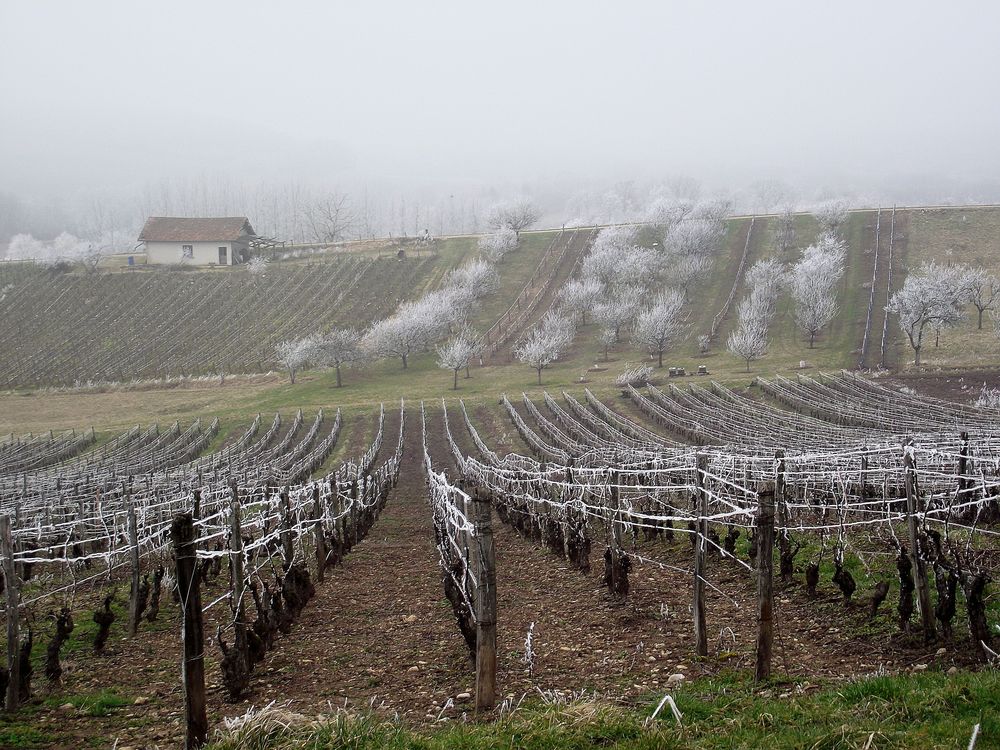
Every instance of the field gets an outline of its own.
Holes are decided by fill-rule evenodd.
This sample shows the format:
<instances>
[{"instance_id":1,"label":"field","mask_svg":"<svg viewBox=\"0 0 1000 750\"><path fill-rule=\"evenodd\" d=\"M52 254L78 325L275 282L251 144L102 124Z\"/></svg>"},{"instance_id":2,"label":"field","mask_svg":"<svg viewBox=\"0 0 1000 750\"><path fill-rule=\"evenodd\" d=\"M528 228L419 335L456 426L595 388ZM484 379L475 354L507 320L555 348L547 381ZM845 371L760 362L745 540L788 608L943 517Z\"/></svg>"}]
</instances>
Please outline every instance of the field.
<instances>
[{"instance_id":1,"label":"field","mask_svg":"<svg viewBox=\"0 0 1000 750\"><path fill-rule=\"evenodd\" d=\"M895 371L872 379L838 374L882 355L880 298L930 257L990 263L1000 212L983 209L962 218L950 211L896 211L889 266L887 212L852 212L846 231L849 255L835 322L809 350L784 301L777 310L770 351L751 371L723 350L735 313L723 317L709 355L699 355L693 337L709 330L735 285L737 301L745 292L740 268L773 253L773 219L731 220L712 274L690 295L690 339L667 356L669 366L708 367L711 377L655 378L651 387L623 390L614 380L625 365L649 359L625 340L605 357L592 322L581 327L571 349L543 373L543 386L504 350L452 386L431 352L346 370L342 389L328 370L305 371L293 386L266 361L274 342L308 325L363 324L430 289L474 253L474 238L443 239L432 256L398 260L357 257L276 262L261 279L237 270L20 277L2 312L14 323L0 337L9 391L0 395L0 505L12 519L22 638L32 632L30 691L19 710L0 717L0 747L175 747L185 735L179 631L187 611L203 616L206 715L215 747L921 747L964 747L978 724L978 747L1000 746L999 685L991 661L1000 639L998 600L996 411L967 406L982 379L995 381L997 339L971 322L945 335L920 369L905 366L909 350L889 320L884 364ZM578 267L582 242L550 265L557 233L528 233L499 267L500 289L482 300L472 322L484 331L519 297L538 299L526 322L537 321ZM198 542L193 581L177 590L172 525L195 506ZM470 656L489 647L495 625L496 699L476 710L488 680ZM76 626L55 651L61 675L46 676L57 613L65 606ZM801 215L789 261L817 235L814 219ZM104 646L94 649L101 611L115 615ZM149 337L137 333L163 307L176 308ZM900 391L907 382L966 404ZM253 710L256 716L227 734L224 721ZM180 310L186 298L202 302L186 321ZM127 627L146 586L135 636ZM761 638L767 637L767 674L760 674ZM75 381L132 380L66 388ZM916 606L925 584L932 610Z\"/></svg>"}]
</instances>

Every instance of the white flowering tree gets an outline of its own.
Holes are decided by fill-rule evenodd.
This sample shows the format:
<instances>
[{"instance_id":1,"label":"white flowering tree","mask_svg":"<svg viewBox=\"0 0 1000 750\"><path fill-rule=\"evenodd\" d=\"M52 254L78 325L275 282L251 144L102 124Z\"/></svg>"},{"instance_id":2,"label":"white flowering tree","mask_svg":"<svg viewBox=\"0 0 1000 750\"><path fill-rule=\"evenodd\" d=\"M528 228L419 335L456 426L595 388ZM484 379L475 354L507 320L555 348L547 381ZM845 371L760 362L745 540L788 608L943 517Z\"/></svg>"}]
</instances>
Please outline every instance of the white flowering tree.
<instances>
[{"instance_id":1,"label":"white flowering tree","mask_svg":"<svg viewBox=\"0 0 1000 750\"><path fill-rule=\"evenodd\" d=\"M656 354L658 358L658 367L663 367L663 353L677 342L683 335L685 330L684 317L684 299L682 294L676 290L667 290L656 297L651 306L639 313L636 319L633 334L633 340L637 346L644 348L651 354Z\"/></svg>"},{"instance_id":2,"label":"white flowering tree","mask_svg":"<svg viewBox=\"0 0 1000 750\"><path fill-rule=\"evenodd\" d=\"M426 327L421 319L400 314L373 323L362 339L362 349L378 358L398 357L401 361L403 369L407 369L409 357L413 351L419 348L426 338Z\"/></svg>"},{"instance_id":3,"label":"white flowering tree","mask_svg":"<svg viewBox=\"0 0 1000 750\"><path fill-rule=\"evenodd\" d=\"M599 301L602 293L602 285L594 279L586 278L567 282L559 292L559 302L561 307L572 315L579 317L582 324L586 325L587 315Z\"/></svg>"},{"instance_id":4,"label":"white flowering tree","mask_svg":"<svg viewBox=\"0 0 1000 750\"><path fill-rule=\"evenodd\" d=\"M442 345L437 348L438 365L441 369L450 370L453 375L453 389L458 390L458 373L463 369L468 370L470 361L477 352L477 337L471 329L466 328L451 337Z\"/></svg>"},{"instance_id":5,"label":"white flowering tree","mask_svg":"<svg viewBox=\"0 0 1000 750\"><path fill-rule=\"evenodd\" d=\"M517 233L511 228L507 226L501 226L494 233L482 236L478 242L478 249L485 259L492 263L500 263L505 255L517 248L518 240Z\"/></svg>"},{"instance_id":6,"label":"white flowering tree","mask_svg":"<svg viewBox=\"0 0 1000 750\"><path fill-rule=\"evenodd\" d=\"M961 290L956 285L955 277L949 271L934 263L929 263L914 273L908 275L902 288L892 295L886 310L897 315L900 327L907 337L914 352L914 366L920 366L926 328L938 329L955 325L963 319Z\"/></svg>"},{"instance_id":7,"label":"white flowering tree","mask_svg":"<svg viewBox=\"0 0 1000 750\"><path fill-rule=\"evenodd\" d=\"M540 212L533 202L525 198L520 198L510 201L498 203L491 207L487 215L487 225L495 231L506 229L513 231L518 238L521 231L535 224L540 219Z\"/></svg>"},{"instance_id":8,"label":"white flowering tree","mask_svg":"<svg viewBox=\"0 0 1000 750\"><path fill-rule=\"evenodd\" d=\"M542 371L558 359L561 354L571 345L575 331L572 321L549 311L543 318L513 350L516 358L536 371L538 384L542 385Z\"/></svg>"},{"instance_id":9,"label":"white flowering tree","mask_svg":"<svg viewBox=\"0 0 1000 750\"><path fill-rule=\"evenodd\" d=\"M842 243L828 236L821 241L805 249L802 259L791 269L788 278L789 289L795 306L794 314L797 325L809 338L809 348L813 348L817 336L837 315L836 288L843 274L846 251Z\"/></svg>"},{"instance_id":10,"label":"white flowering tree","mask_svg":"<svg viewBox=\"0 0 1000 750\"><path fill-rule=\"evenodd\" d=\"M746 371L750 373L750 366L751 362L766 356L768 346L767 333L766 327L752 322L748 324L743 324L730 334L727 342L729 351L746 362Z\"/></svg>"},{"instance_id":11,"label":"white flowering tree","mask_svg":"<svg viewBox=\"0 0 1000 750\"><path fill-rule=\"evenodd\" d=\"M834 199L826 202L817 207L814 211L814 216L819 224L822 232L832 234L839 234L849 215L849 205L847 201L843 199Z\"/></svg>"},{"instance_id":12,"label":"white flowering tree","mask_svg":"<svg viewBox=\"0 0 1000 750\"><path fill-rule=\"evenodd\" d=\"M361 346L361 332L351 328L341 328L330 331L317 341L316 354L317 363L325 366L334 368L336 375L336 387L342 387L342 369L364 360L365 353Z\"/></svg>"},{"instance_id":13,"label":"white flowering tree","mask_svg":"<svg viewBox=\"0 0 1000 750\"><path fill-rule=\"evenodd\" d=\"M298 371L309 365L316 355L318 340L314 335L305 338L282 341L276 346L275 359L288 373L291 385L295 383Z\"/></svg>"}]
</instances>

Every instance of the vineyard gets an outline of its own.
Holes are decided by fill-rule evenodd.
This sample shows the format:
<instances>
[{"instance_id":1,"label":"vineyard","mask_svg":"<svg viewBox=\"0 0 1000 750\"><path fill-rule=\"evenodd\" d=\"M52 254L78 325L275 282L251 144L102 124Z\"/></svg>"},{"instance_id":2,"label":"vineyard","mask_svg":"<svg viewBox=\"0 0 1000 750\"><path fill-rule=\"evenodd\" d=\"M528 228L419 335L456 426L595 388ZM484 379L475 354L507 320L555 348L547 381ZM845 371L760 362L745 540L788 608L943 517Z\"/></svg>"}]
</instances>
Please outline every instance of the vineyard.
<instances>
[{"instance_id":1,"label":"vineyard","mask_svg":"<svg viewBox=\"0 0 1000 750\"><path fill-rule=\"evenodd\" d=\"M257 418L221 437L218 420L136 427L103 442L93 433L11 437L0 445L0 537L5 563L8 669L1 674L9 706L43 697L39 746L71 746L75 737L106 733L153 741L204 738L241 704L281 697L318 711L330 698L360 707L373 700L416 721L433 721L499 705L520 691L592 689L622 698L675 691L696 677L749 668L759 678L846 678L928 662L969 667L995 660L997 612L988 588L1000 569L996 541L1000 510L1000 455L992 427L1000 414L898 391L879 382L846 374L761 378L744 393L720 385L627 389L613 402L588 390L502 398L494 409L458 402L399 407L346 421L341 412ZM155 719L145 724L113 710L64 715L62 695L118 695L134 668L144 675L133 702L153 705ZM54 734L43 718L56 710L71 734Z\"/></svg>"},{"instance_id":2,"label":"vineyard","mask_svg":"<svg viewBox=\"0 0 1000 750\"><path fill-rule=\"evenodd\" d=\"M272 369L275 345L284 339L341 325L362 326L393 311L401 299L411 296L434 267L435 259L373 259L355 256L304 264L276 264L260 275L234 269L211 272L157 270L91 275L37 273L25 278L0 297L0 388L157 378L181 375L224 374L266 371Z\"/></svg>"}]
</instances>

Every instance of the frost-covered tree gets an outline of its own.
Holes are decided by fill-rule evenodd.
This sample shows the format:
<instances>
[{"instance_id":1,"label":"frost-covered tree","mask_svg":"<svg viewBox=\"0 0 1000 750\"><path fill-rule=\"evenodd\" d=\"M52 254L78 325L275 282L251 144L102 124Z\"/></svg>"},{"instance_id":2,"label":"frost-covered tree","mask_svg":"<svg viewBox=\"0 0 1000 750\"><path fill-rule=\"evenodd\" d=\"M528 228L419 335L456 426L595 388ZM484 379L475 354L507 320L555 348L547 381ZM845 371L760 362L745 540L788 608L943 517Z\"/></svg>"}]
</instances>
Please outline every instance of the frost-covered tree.
<instances>
[{"instance_id":1,"label":"frost-covered tree","mask_svg":"<svg viewBox=\"0 0 1000 750\"><path fill-rule=\"evenodd\" d=\"M267 258L260 256L253 256L245 265L247 271L256 276L263 275L267 270L269 264Z\"/></svg>"},{"instance_id":2,"label":"frost-covered tree","mask_svg":"<svg viewBox=\"0 0 1000 750\"><path fill-rule=\"evenodd\" d=\"M994 310L1000 291L1000 281L982 267L972 267L964 270L962 277L962 284L965 298L976 307L978 314L977 328L981 330L983 326L983 318L984 312Z\"/></svg>"},{"instance_id":3,"label":"frost-covered tree","mask_svg":"<svg viewBox=\"0 0 1000 750\"><path fill-rule=\"evenodd\" d=\"M746 371L750 372L750 363L761 358L766 355L768 345L766 328L758 324L742 324L742 325L730 334L728 341L728 348L731 353L745 360L746 364Z\"/></svg>"},{"instance_id":4,"label":"frost-covered tree","mask_svg":"<svg viewBox=\"0 0 1000 750\"><path fill-rule=\"evenodd\" d=\"M426 325L422 320L401 315L397 315L373 323L362 339L362 349L379 358L396 357L401 359L403 369L407 369L409 356L426 341Z\"/></svg>"},{"instance_id":5,"label":"frost-covered tree","mask_svg":"<svg viewBox=\"0 0 1000 750\"><path fill-rule=\"evenodd\" d=\"M843 274L846 251L843 245L828 236L822 241L805 249L801 260L791 269L788 277L789 288L795 307L795 319L798 326L809 338L809 347L813 349L816 336L833 320L837 313L836 288Z\"/></svg>"},{"instance_id":6,"label":"frost-covered tree","mask_svg":"<svg viewBox=\"0 0 1000 750\"><path fill-rule=\"evenodd\" d=\"M7 258L10 260L32 260L41 259L46 253L44 243L32 236L31 234L22 233L15 235L10 239L7 252Z\"/></svg>"},{"instance_id":7,"label":"frost-covered tree","mask_svg":"<svg viewBox=\"0 0 1000 750\"><path fill-rule=\"evenodd\" d=\"M637 287L621 287L614 291L610 298L600 303L593 308L593 317L603 329L614 331L614 344L620 341L622 329L631 323L637 315L642 297L642 290Z\"/></svg>"},{"instance_id":8,"label":"frost-covered tree","mask_svg":"<svg viewBox=\"0 0 1000 750\"><path fill-rule=\"evenodd\" d=\"M487 226L496 231L506 228L514 232L517 238L520 232L536 223L540 217L540 212L531 200L524 198L520 198L511 201L498 203L491 207L487 215Z\"/></svg>"},{"instance_id":9,"label":"frost-covered tree","mask_svg":"<svg viewBox=\"0 0 1000 750\"><path fill-rule=\"evenodd\" d=\"M779 261L773 258L757 261L745 274L745 282L747 287L752 290L758 290L761 295L775 299L779 296L784 280L784 267Z\"/></svg>"},{"instance_id":10,"label":"frost-covered tree","mask_svg":"<svg viewBox=\"0 0 1000 750\"><path fill-rule=\"evenodd\" d=\"M360 331L350 328L333 329L317 341L316 352L316 358L318 363L335 369L336 377L336 387L342 387L342 369L363 360L365 356L361 343L362 336Z\"/></svg>"},{"instance_id":11,"label":"frost-covered tree","mask_svg":"<svg viewBox=\"0 0 1000 750\"><path fill-rule=\"evenodd\" d=\"M684 299L682 294L675 290L668 290L658 295L654 300L652 305L637 316L633 334L635 344L658 356L658 367L663 367L663 353L677 342L683 335L685 329L684 320Z\"/></svg>"},{"instance_id":12,"label":"frost-covered tree","mask_svg":"<svg viewBox=\"0 0 1000 750\"><path fill-rule=\"evenodd\" d=\"M902 287L892 295L886 310L897 315L900 327L906 335L914 352L914 365L920 366L925 332L929 325L932 329L955 325L963 319L962 299L954 277L948 270L930 262L917 271L908 275Z\"/></svg>"},{"instance_id":13,"label":"frost-covered tree","mask_svg":"<svg viewBox=\"0 0 1000 750\"><path fill-rule=\"evenodd\" d=\"M283 341L276 346L275 359L288 372L291 384L295 383L298 371L308 365L316 355L318 339L313 336L303 338Z\"/></svg>"},{"instance_id":14,"label":"frost-covered tree","mask_svg":"<svg viewBox=\"0 0 1000 750\"><path fill-rule=\"evenodd\" d=\"M774 239L774 247L780 253L784 253L794 246L796 237L795 220L795 216L792 207L785 207L775 220Z\"/></svg>"},{"instance_id":15,"label":"frost-covered tree","mask_svg":"<svg viewBox=\"0 0 1000 750\"><path fill-rule=\"evenodd\" d=\"M558 359L562 352L571 344L575 330L571 320L550 312L514 347L514 354L516 358L536 371L539 386L542 384L542 370Z\"/></svg>"},{"instance_id":16,"label":"frost-covered tree","mask_svg":"<svg viewBox=\"0 0 1000 750\"><path fill-rule=\"evenodd\" d=\"M682 198L660 197L652 201L646 211L646 219L656 232L661 236L685 218L694 209L694 202Z\"/></svg>"},{"instance_id":17,"label":"frost-covered tree","mask_svg":"<svg viewBox=\"0 0 1000 750\"><path fill-rule=\"evenodd\" d=\"M485 258L492 263L500 263L504 256L515 249L518 243L517 233L510 227L502 226L494 233L482 236L478 242L478 249Z\"/></svg>"},{"instance_id":18,"label":"frost-covered tree","mask_svg":"<svg viewBox=\"0 0 1000 750\"><path fill-rule=\"evenodd\" d=\"M468 289L473 299L479 299L499 289L499 276L492 264L484 260L476 259L450 272L446 281L446 286Z\"/></svg>"},{"instance_id":19,"label":"frost-covered tree","mask_svg":"<svg viewBox=\"0 0 1000 750\"><path fill-rule=\"evenodd\" d=\"M685 219L676 223L665 232L662 239L662 265L669 280L682 291L686 300L693 284L706 276L711 269L725 233L724 219L728 204L719 203L697 205Z\"/></svg>"},{"instance_id":20,"label":"frost-covered tree","mask_svg":"<svg viewBox=\"0 0 1000 750\"><path fill-rule=\"evenodd\" d=\"M843 199L837 199L825 202L816 208L813 213L820 226L822 232L832 234L839 234L849 215L849 203Z\"/></svg>"},{"instance_id":21,"label":"frost-covered tree","mask_svg":"<svg viewBox=\"0 0 1000 750\"><path fill-rule=\"evenodd\" d=\"M602 293L602 285L594 279L585 278L567 282L559 292L559 303L562 308L573 315L579 315L582 324L586 325L587 315L599 301Z\"/></svg>"},{"instance_id":22,"label":"frost-covered tree","mask_svg":"<svg viewBox=\"0 0 1000 750\"><path fill-rule=\"evenodd\" d=\"M437 349L438 359L438 366L442 369L453 371L453 389L457 390L458 374L462 369L468 369L470 361L477 351L477 336L469 329L464 328Z\"/></svg>"}]
</instances>

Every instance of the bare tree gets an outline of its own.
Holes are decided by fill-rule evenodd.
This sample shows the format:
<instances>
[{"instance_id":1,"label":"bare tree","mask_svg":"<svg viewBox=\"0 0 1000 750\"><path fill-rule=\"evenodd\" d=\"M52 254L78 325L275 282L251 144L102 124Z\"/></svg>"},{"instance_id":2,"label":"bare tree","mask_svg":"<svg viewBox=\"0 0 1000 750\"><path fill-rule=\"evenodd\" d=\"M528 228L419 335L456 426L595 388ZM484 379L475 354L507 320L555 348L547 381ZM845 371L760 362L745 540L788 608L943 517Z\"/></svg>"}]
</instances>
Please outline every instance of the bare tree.
<instances>
[{"instance_id":1,"label":"bare tree","mask_svg":"<svg viewBox=\"0 0 1000 750\"><path fill-rule=\"evenodd\" d=\"M349 328L331 330L319 340L316 346L318 363L335 369L336 377L336 387L342 387L342 368L361 361L365 358L365 353L361 346L361 334L358 330Z\"/></svg>"},{"instance_id":2,"label":"bare tree","mask_svg":"<svg viewBox=\"0 0 1000 750\"><path fill-rule=\"evenodd\" d=\"M475 355L477 348L477 336L469 329L463 329L437 349L438 359L438 366L442 369L453 371L453 389L457 391L458 373L463 369L467 369L471 358Z\"/></svg>"},{"instance_id":3,"label":"bare tree","mask_svg":"<svg viewBox=\"0 0 1000 750\"><path fill-rule=\"evenodd\" d=\"M345 193L332 192L324 194L305 204L301 209L302 216L311 240L318 243L330 243L344 240L354 220L350 207L349 196Z\"/></svg>"},{"instance_id":4,"label":"bare tree","mask_svg":"<svg viewBox=\"0 0 1000 750\"><path fill-rule=\"evenodd\" d=\"M984 312L994 310L996 301L1000 295L1000 281L994 276L981 267L973 267L964 271L962 282L966 299L976 307L978 314L977 330L981 330L983 326L983 318Z\"/></svg>"},{"instance_id":5,"label":"bare tree","mask_svg":"<svg viewBox=\"0 0 1000 750\"><path fill-rule=\"evenodd\" d=\"M281 341L276 347L275 358L288 372L291 384L296 382L297 372L308 365L316 354L317 339L313 337L306 337L301 339Z\"/></svg>"},{"instance_id":6,"label":"bare tree","mask_svg":"<svg viewBox=\"0 0 1000 750\"><path fill-rule=\"evenodd\" d=\"M668 290L657 296L652 305L637 316L632 339L637 345L658 356L658 367L663 367L663 353L680 339L685 329L683 312L684 302L683 294L675 290Z\"/></svg>"}]
</instances>

